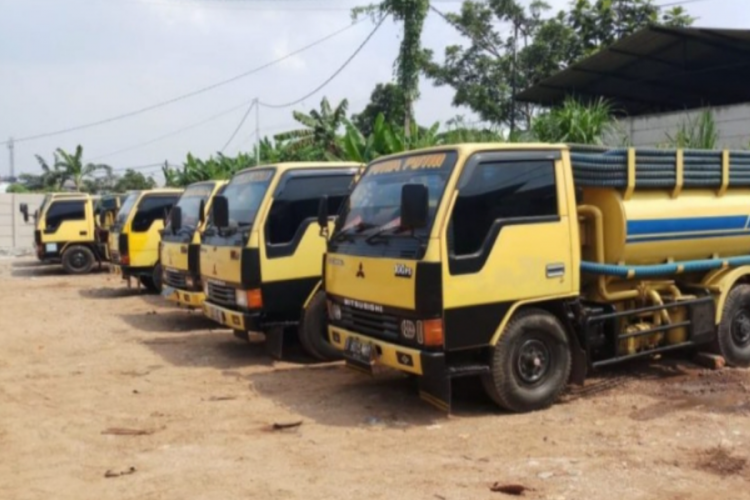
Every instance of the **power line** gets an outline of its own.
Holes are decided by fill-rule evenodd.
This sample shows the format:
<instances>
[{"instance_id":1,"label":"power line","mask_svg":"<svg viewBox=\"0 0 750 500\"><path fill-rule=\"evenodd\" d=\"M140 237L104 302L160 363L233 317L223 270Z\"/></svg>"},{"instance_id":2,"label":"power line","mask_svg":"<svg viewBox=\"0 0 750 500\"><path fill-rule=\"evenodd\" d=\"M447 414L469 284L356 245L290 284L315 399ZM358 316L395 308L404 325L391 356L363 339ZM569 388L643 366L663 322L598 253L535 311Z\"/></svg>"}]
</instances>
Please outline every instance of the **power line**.
<instances>
[{"instance_id":1,"label":"power line","mask_svg":"<svg viewBox=\"0 0 750 500\"><path fill-rule=\"evenodd\" d=\"M253 108L257 105L258 101L257 99L253 99L252 103L250 105L243 116L240 122L237 126L233 132L230 137L221 149L222 154L236 136L239 131L244 124Z\"/></svg>"},{"instance_id":2,"label":"power line","mask_svg":"<svg viewBox=\"0 0 750 500\"><path fill-rule=\"evenodd\" d=\"M93 161L136 149L138 149L171 137L213 121L230 113L248 105L248 101L243 102L243 103L233 106L190 125L186 126L153 139L132 145L124 148L91 158L89 161Z\"/></svg>"},{"instance_id":3,"label":"power line","mask_svg":"<svg viewBox=\"0 0 750 500\"><path fill-rule=\"evenodd\" d=\"M169 105L214 89L220 87L251 75L279 63L326 41L350 29L363 20L359 20L322 38L315 41L280 58L257 67L230 78L171 99L129 112L118 115L105 119L55 131L37 134L14 139L15 143L25 142L72 132L106 124L123 119L128 118ZM5 145L9 142L6 141L1 144Z\"/></svg>"},{"instance_id":4,"label":"power line","mask_svg":"<svg viewBox=\"0 0 750 500\"><path fill-rule=\"evenodd\" d=\"M278 109L290 107L298 104L307 99L321 90L329 83L338 76L359 53L379 29L387 16L383 16L378 22L375 27L355 51L334 73L319 86L312 91L297 100L282 104L271 104L259 102L259 105L269 108Z\"/></svg>"}]
</instances>

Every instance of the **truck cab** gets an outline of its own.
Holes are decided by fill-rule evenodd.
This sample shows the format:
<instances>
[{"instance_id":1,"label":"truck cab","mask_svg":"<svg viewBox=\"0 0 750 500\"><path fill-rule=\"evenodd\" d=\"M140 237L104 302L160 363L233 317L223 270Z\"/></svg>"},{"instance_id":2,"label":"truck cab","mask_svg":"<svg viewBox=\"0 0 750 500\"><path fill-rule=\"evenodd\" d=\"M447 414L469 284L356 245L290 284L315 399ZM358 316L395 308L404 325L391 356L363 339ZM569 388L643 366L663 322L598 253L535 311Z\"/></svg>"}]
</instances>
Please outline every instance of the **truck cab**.
<instances>
[{"instance_id":1,"label":"truck cab","mask_svg":"<svg viewBox=\"0 0 750 500\"><path fill-rule=\"evenodd\" d=\"M159 245L166 218L182 193L181 189L155 189L144 191L135 191L128 195L119 211L109 234L109 245L111 260L110 270L114 274L119 275L131 285L131 280L134 279L151 291L157 292L161 290L162 278L162 270L159 258Z\"/></svg>"},{"instance_id":2,"label":"truck cab","mask_svg":"<svg viewBox=\"0 0 750 500\"><path fill-rule=\"evenodd\" d=\"M324 359L338 354L326 342L324 326L315 318L308 322L307 329L300 326L303 309L309 304L320 281L325 239L316 223L321 197L325 197L326 208L335 214L348 193L361 165L354 163L284 163L255 167L236 173L221 195L216 197L200 248L201 281L205 292L204 312L211 319L234 330L238 337L247 339L250 331L265 334L267 351L278 358L282 354L285 333L297 330L304 348L313 356ZM318 297L313 300L323 310L322 298Z\"/></svg>"},{"instance_id":3,"label":"truck cab","mask_svg":"<svg viewBox=\"0 0 750 500\"><path fill-rule=\"evenodd\" d=\"M79 193L46 195L40 208L35 214L35 246L37 258L43 262L60 262L68 274L85 274L91 272L95 265L107 259L96 243L96 224L94 214L94 203L91 196ZM28 207L21 206L24 217L28 221Z\"/></svg>"},{"instance_id":4,"label":"truck cab","mask_svg":"<svg viewBox=\"0 0 750 500\"><path fill-rule=\"evenodd\" d=\"M160 247L160 260L163 270L163 296L168 300L178 305L190 308L202 308L204 297L200 274L200 248L201 236L206 226L206 217L209 212L214 195L221 193L227 181L205 181L188 186L173 209L162 235Z\"/></svg>"}]
</instances>

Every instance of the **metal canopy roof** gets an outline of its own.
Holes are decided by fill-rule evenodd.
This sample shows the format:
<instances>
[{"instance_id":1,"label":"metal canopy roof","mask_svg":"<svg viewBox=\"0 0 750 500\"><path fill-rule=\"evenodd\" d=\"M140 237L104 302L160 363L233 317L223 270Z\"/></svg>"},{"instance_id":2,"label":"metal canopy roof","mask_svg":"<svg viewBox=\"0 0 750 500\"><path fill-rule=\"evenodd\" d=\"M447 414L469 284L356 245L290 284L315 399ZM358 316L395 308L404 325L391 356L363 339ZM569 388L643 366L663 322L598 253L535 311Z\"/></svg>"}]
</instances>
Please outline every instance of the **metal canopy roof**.
<instances>
[{"instance_id":1,"label":"metal canopy roof","mask_svg":"<svg viewBox=\"0 0 750 500\"><path fill-rule=\"evenodd\" d=\"M569 95L585 100L591 100L601 97L608 99L614 106L617 113L631 116L644 114L750 102L750 31L698 28L671 28L653 25L620 40L610 47L574 64L518 94L516 100L549 106L561 103Z\"/></svg>"}]
</instances>

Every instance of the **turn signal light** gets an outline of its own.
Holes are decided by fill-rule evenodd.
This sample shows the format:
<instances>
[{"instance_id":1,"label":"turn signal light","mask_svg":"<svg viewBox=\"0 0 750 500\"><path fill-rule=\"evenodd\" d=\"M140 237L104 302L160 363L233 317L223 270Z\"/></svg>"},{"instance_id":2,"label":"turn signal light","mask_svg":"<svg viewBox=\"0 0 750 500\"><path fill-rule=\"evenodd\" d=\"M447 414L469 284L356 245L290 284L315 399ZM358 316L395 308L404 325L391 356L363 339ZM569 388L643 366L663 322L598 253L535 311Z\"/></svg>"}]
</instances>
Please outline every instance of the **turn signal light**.
<instances>
[{"instance_id":1,"label":"turn signal light","mask_svg":"<svg viewBox=\"0 0 750 500\"><path fill-rule=\"evenodd\" d=\"M444 343L444 336L443 323L442 319L434 319L430 320L424 320L422 323L422 327L424 339L424 346L442 346Z\"/></svg>"},{"instance_id":2,"label":"turn signal light","mask_svg":"<svg viewBox=\"0 0 750 500\"><path fill-rule=\"evenodd\" d=\"M262 295L260 289L252 289L247 291L247 303L249 309L259 309L263 307Z\"/></svg>"},{"instance_id":3,"label":"turn signal light","mask_svg":"<svg viewBox=\"0 0 750 500\"><path fill-rule=\"evenodd\" d=\"M129 255L121 255L120 258L120 264L125 265L129 265L130 263Z\"/></svg>"}]
</instances>

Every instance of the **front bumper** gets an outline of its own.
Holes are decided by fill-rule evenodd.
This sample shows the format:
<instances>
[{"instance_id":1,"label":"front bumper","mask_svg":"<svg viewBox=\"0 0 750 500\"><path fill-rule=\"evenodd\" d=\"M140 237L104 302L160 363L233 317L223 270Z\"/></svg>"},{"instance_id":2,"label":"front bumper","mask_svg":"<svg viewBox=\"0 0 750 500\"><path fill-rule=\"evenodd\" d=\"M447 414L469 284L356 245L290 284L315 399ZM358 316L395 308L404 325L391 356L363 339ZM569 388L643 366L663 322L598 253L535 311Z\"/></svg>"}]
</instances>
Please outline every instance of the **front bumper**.
<instances>
[{"instance_id":1,"label":"front bumper","mask_svg":"<svg viewBox=\"0 0 750 500\"><path fill-rule=\"evenodd\" d=\"M419 376L419 392L420 398L441 410L449 412L451 404L451 373L446 364L445 354L441 352L430 352L402 346L358 334L336 326L328 326L329 338L332 345L343 352L345 361L347 366L356 370L372 373L373 365L381 365L414 375ZM371 344L373 356L369 366L360 359L353 358L347 355L347 339L355 339L362 343Z\"/></svg>"},{"instance_id":2,"label":"front bumper","mask_svg":"<svg viewBox=\"0 0 750 500\"><path fill-rule=\"evenodd\" d=\"M202 308L205 299L205 296L203 292L193 291L186 291L169 287L165 285L162 294L165 299L180 306L191 308Z\"/></svg>"},{"instance_id":3,"label":"front bumper","mask_svg":"<svg viewBox=\"0 0 750 500\"><path fill-rule=\"evenodd\" d=\"M260 312L241 312L204 301L202 304L204 313L208 318L222 325L234 330L249 331L261 331Z\"/></svg>"}]
</instances>

